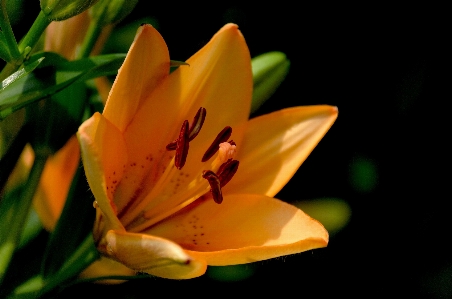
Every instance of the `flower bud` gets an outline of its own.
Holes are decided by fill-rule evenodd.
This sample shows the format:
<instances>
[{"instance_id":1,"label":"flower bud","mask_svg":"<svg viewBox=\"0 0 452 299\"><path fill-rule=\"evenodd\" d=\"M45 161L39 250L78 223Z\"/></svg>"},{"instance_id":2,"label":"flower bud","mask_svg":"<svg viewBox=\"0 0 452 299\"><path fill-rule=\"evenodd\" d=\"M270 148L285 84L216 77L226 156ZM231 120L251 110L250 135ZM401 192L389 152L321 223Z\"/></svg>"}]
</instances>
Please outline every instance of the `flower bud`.
<instances>
[{"instance_id":1,"label":"flower bud","mask_svg":"<svg viewBox=\"0 0 452 299\"><path fill-rule=\"evenodd\" d=\"M99 0L40 0L41 11L42 10L49 20L54 21L59 21L64 20L81 13L96 3Z\"/></svg>"},{"instance_id":2,"label":"flower bud","mask_svg":"<svg viewBox=\"0 0 452 299\"><path fill-rule=\"evenodd\" d=\"M290 62L284 53L280 52L269 52L260 55L252 59L252 68L254 88L253 91L253 97L251 107L251 113L255 112L276 90L285 78L289 70Z\"/></svg>"},{"instance_id":3,"label":"flower bud","mask_svg":"<svg viewBox=\"0 0 452 299\"><path fill-rule=\"evenodd\" d=\"M105 25L117 23L125 17L131 12L138 2L138 0L100 0L97 4L92 7L90 11L93 19L98 20L99 24L105 26Z\"/></svg>"}]
</instances>

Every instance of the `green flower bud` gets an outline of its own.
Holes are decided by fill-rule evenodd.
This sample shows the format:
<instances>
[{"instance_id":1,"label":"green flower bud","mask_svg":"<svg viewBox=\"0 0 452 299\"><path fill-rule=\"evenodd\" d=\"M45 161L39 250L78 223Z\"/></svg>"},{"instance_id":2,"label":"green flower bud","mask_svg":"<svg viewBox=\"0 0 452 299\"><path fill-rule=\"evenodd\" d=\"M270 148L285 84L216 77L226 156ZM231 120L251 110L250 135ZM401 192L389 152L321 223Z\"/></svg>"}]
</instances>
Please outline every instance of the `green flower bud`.
<instances>
[{"instance_id":1,"label":"green flower bud","mask_svg":"<svg viewBox=\"0 0 452 299\"><path fill-rule=\"evenodd\" d=\"M97 4L92 7L90 11L93 19L98 20L99 24L103 26L116 23L123 19L125 17L131 12L138 2L138 0L100 0Z\"/></svg>"},{"instance_id":2,"label":"green flower bud","mask_svg":"<svg viewBox=\"0 0 452 299\"><path fill-rule=\"evenodd\" d=\"M42 10L49 20L54 21L59 21L64 20L81 13L96 3L99 0L40 0L41 11Z\"/></svg>"},{"instance_id":3,"label":"green flower bud","mask_svg":"<svg viewBox=\"0 0 452 299\"><path fill-rule=\"evenodd\" d=\"M251 113L255 112L276 90L285 78L290 68L290 62L284 53L280 52L268 52L253 58L251 64L252 62L253 84L254 82L253 96L251 109Z\"/></svg>"}]
</instances>

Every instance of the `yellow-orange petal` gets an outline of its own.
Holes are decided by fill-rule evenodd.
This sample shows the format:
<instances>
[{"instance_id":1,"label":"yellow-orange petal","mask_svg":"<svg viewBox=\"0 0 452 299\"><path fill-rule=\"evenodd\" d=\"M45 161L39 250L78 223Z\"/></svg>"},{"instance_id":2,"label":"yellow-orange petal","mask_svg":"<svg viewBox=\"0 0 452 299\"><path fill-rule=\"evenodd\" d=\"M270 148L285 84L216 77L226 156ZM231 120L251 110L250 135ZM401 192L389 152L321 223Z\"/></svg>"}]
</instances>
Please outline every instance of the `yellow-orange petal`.
<instances>
[{"instance_id":1,"label":"yellow-orange petal","mask_svg":"<svg viewBox=\"0 0 452 299\"><path fill-rule=\"evenodd\" d=\"M147 231L146 233L169 239L179 244L193 257L206 260L208 265L229 265L247 263L293 254L316 248L325 247L328 242L328 233L320 223L295 207L279 200L261 195L234 194L226 196L221 204L217 204L210 199L194 203L173 217L163 221Z\"/></svg>"},{"instance_id":2,"label":"yellow-orange petal","mask_svg":"<svg viewBox=\"0 0 452 299\"><path fill-rule=\"evenodd\" d=\"M220 131L229 126L233 128L231 138L238 143L241 143L249 115L251 104L253 83L251 67L251 59L246 42L237 25L233 24L225 24L204 47L187 60L189 67L181 67L170 76L169 80L173 82L180 82L180 96L182 100L180 107L180 112L183 116L177 126L177 134L184 118L190 121L200 107L204 107L207 112L204 124L199 134L190 144L189 156L183 170L187 173L199 174L205 167L209 168L213 158L206 164L200 163L202 157Z\"/></svg>"},{"instance_id":3,"label":"yellow-orange petal","mask_svg":"<svg viewBox=\"0 0 452 299\"><path fill-rule=\"evenodd\" d=\"M145 195L161 175L169 164L174 153L166 151L165 147L177 137L184 120L192 121L199 107L205 107L207 111L206 119L200 133L190 144L187 162L181 171L175 169L168 176L168 183L164 183L165 189L158 194L159 202L152 203L149 208L161 203L165 204L158 209L166 210L178 204L168 201L165 194L172 195L176 185L187 186L206 169L210 168L209 163L201 163L201 158L219 132L228 125L234 129L232 137L236 142L240 142L249 113L252 93L252 78L250 56L245 40L235 24L227 24L215 35L208 44L188 60L189 66L182 66L168 77L145 101L124 134L132 166L127 168L129 183L120 185L118 189L118 198L127 201L131 198L135 199L138 193ZM123 220L127 223L136 216L128 213ZM147 199L137 211L141 212L144 206L156 198ZM120 207L127 204L117 202Z\"/></svg>"},{"instance_id":4,"label":"yellow-orange petal","mask_svg":"<svg viewBox=\"0 0 452 299\"><path fill-rule=\"evenodd\" d=\"M205 273L207 267L205 261L194 259L185 253L183 249L175 243L165 239L149 235L130 233L123 231L115 231L111 230L106 233L107 249L107 253L113 258L130 268L140 272L145 272L159 277L175 279L187 279L197 277Z\"/></svg>"},{"instance_id":5,"label":"yellow-orange petal","mask_svg":"<svg viewBox=\"0 0 452 299\"><path fill-rule=\"evenodd\" d=\"M236 159L240 161L239 170L223 191L228 194L235 193L248 193L263 194L273 197L287 183L332 125L337 117L337 107L319 105L317 106L306 106L289 108L261 116L250 120L242 144L238 144L238 154Z\"/></svg>"},{"instance_id":6,"label":"yellow-orange petal","mask_svg":"<svg viewBox=\"0 0 452 299\"><path fill-rule=\"evenodd\" d=\"M77 139L74 135L68 141L56 154L50 157L47 161L40 179L40 184L33 200L34 206L40 218L43 225L47 230L52 231L54 228L63 208L75 173L79 164L80 158L80 149Z\"/></svg>"},{"instance_id":7,"label":"yellow-orange petal","mask_svg":"<svg viewBox=\"0 0 452 299\"><path fill-rule=\"evenodd\" d=\"M115 81L110 92L103 114L110 121L122 132L125 130L144 100L155 88L159 84L161 80L168 76L170 63L168 50L166 44L160 34L150 25L142 25L138 30L134 40L123 64L119 70Z\"/></svg>"},{"instance_id":8,"label":"yellow-orange petal","mask_svg":"<svg viewBox=\"0 0 452 299\"><path fill-rule=\"evenodd\" d=\"M116 216L115 206L112 200L117 183L121 180L124 167L127 160L127 155L125 149L125 145L121 134L117 128L101 115L96 112L91 118L87 120L80 126L77 135L80 145L83 163L88 182L99 207L107 220L109 227L116 229L121 229L123 228Z\"/></svg>"}]
</instances>

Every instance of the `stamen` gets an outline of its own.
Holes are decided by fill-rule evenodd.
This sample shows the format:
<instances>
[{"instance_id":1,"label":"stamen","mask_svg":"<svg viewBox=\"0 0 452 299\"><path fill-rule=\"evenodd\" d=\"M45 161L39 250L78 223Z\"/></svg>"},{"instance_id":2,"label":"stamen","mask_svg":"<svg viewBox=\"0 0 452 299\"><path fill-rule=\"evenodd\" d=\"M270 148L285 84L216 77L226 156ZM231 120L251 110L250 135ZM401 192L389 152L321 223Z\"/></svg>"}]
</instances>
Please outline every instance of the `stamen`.
<instances>
[{"instance_id":1,"label":"stamen","mask_svg":"<svg viewBox=\"0 0 452 299\"><path fill-rule=\"evenodd\" d=\"M219 149L219 145L224 142L228 140L232 133L232 129L230 126L226 126L217 136L213 142L207 150L202 158L202 162L205 162L209 160Z\"/></svg>"},{"instance_id":2,"label":"stamen","mask_svg":"<svg viewBox=\"0 0 452 299\"><path fill-rule=\"evenodd\" d=\"M206 117L206 109L202 107L201 106L198 110L188 131L189 139L189 141L191 141L197 136L201 129ZM178 138L172 142L168 144L167 143L166 149L170 151L175 150L176 150Z\"/></svg>"},{"instance_id":3,"label":"stamen","mask_svg":"<svg viewBox=\"0 0 452 299\"><path fill-rule=\"evenodd\" d=\"M223 200L221 188L221 183L219 178L213 171L209 170L204 170L203 173L202 177L206 179L208 182L211 188L212 197L217 204L221 204Z\"/></svg>"},{"instance_id":4,"label":"stamen","mask_svg":"<svg viewBox=\"0 0 452 299\"><path fill-rule=\"evenodd\" d=\"M176 148L177 140L176 140L172 142L167 145L166 148L168 151L176 150Z\"/></svg>"},{"instance_id":5,"label":"stamen","mask_svg":"<svg viewBox=\"0 0 452 299\"><path fill-rule=\"evenodd\" d=\"M175 165L179 170L184 166L188 154L189 144L189 139L188 135L189 127L188 122L186 119L183 124L178 138L176 144Z\"/></svg>"},{"instance_id":6,"label":"stamen","mask_svg":"<svg viewBox=\"0 0 452 299\"><path fill-rule=\"evenodd\" d=\"M220 186L223 187L230 181L237 171L238 170L239 162L238 160L233 160L229 159L226 163L222 164L217 172L217 175L220 181Z\"/></svg>"},{"instance_id":7,"label":"stamen","mask_svg":"<svg viewBox=\"0 0 452 299\"><path fill-rule=\"evenodd\" d=\"M206 109L202 107L200 107L197 113L194 118L189 130L189 141L191 141L197 136L201 129L206 117Z\"/></svg>"}]
</instances>

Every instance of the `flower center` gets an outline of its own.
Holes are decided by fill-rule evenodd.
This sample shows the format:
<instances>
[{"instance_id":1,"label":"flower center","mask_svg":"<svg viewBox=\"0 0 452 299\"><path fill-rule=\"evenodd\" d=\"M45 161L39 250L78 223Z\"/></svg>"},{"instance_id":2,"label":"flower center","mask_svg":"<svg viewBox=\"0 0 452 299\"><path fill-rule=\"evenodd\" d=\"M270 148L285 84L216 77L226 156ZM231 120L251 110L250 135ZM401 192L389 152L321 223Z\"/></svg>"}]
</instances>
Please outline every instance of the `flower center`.
<instances>
[{"instance_id":1,"label":"flower center","mask_svg":"<svg viewBox=\"0 0 452 299\"><path fill-rule=\"evenodd\" d=\"M203 156L201 162L206 162L219 151L218 160L220 164L219 169L215 172L211 170L203 170L202 177L207 180L210 186L210 190L213 198L216 203L220 204L223 200L221 188L225 186L232 178L238 169L239 161L233 159L236 152L236 143L232 140L228 141L232 133L232 127L226 126L216 137ZM206 117L206 109L201 106L194 118L191 127L187 119L183 123L178 138L166 146L166 149L170 151L174 150L176 151L174 163L177 169L181 170L185 163L188 155L189 143L197 136L201 129Z\"/></svg>"}]
</instances>

